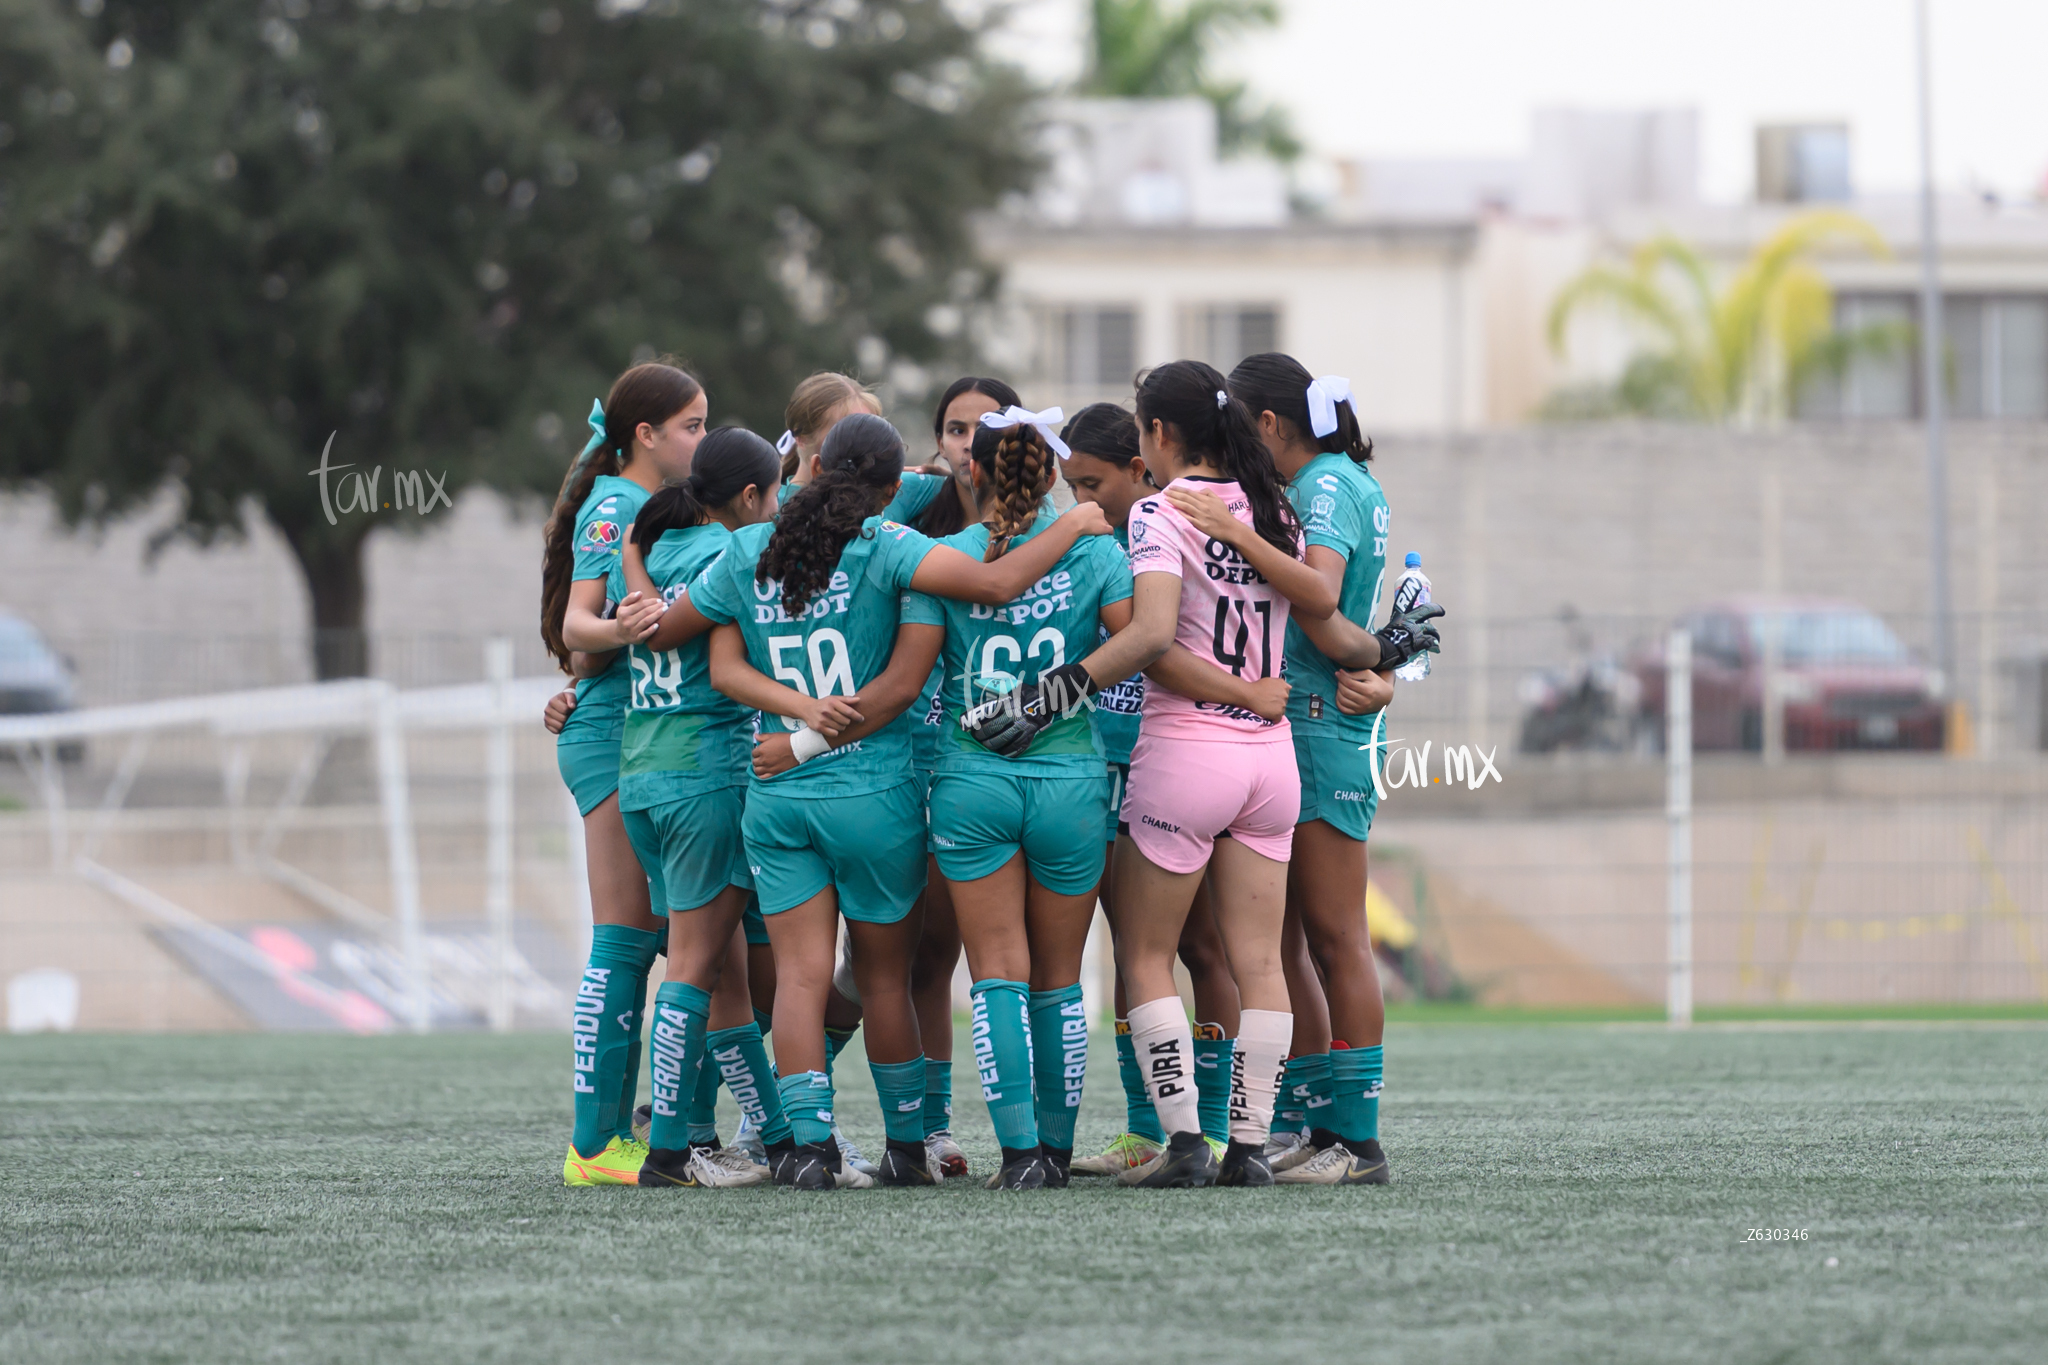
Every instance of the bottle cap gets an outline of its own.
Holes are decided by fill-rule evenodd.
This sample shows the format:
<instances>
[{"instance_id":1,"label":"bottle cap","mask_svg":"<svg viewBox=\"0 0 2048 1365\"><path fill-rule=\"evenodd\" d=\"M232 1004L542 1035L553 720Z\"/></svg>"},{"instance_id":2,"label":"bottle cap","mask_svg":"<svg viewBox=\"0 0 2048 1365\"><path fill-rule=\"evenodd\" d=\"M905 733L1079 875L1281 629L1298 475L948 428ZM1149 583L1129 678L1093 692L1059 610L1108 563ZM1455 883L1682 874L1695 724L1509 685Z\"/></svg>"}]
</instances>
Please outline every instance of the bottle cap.
<instances>
[{"instance_id":1,"label":"bottle cap","mask_svg":"<svg viewBox=\"0 0 2048 1365\"><path fill-rule=\"evenodd\" d=\"M1421 559L1419 553L1415 552L1408 552L1405 559L1405 566L1411 568L1420 567L1421 563Z\"/></svg>"}]
</instances>

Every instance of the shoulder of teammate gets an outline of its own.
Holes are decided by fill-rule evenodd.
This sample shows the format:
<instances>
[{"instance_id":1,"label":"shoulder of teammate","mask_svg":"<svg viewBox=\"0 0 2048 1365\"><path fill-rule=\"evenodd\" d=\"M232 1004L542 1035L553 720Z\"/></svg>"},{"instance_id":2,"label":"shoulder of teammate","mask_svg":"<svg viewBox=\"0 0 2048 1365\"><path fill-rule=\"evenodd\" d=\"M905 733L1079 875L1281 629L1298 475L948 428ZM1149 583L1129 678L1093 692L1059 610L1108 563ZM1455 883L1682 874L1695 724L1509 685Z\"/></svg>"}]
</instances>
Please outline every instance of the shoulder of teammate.
<instances>
[{"instance_id":1,"label":"shoulder of teammate","mask_svg":"<svg viewBox=\"0 0 2048 1365\"><path fill-rule=\"evenodd\" d=\"M1348 557L1362 544L1366 531L1366 505L1370 491L1347 456L1343 461L1317 460L1291 488L1301 535L1307 545L1322 545Z\"/></svg>"},{"instance_id":2,"label":"shoulder of teammate","mask_svg":"<svg viewBox=\"0 0 2048 1365\"><path fill-rule=\"evenodd\" d=\"M1187 524L1163 497L1155 494L1139 500L1132 505L1128 522L1130 568L1134 574L1152 571L1170 572L1178 576L1182 573L1182 548Z\"/></svg>"},{"instance_id":3,"label":"shoulder of teammate","mask_svg":"<svg viewBox=\"0 0 2048 1365\"><path fill-rule=\"evenodd\" d=\"M862 539L871 540L875 547L867 571L886 589L899 592L907 587L918 566L939 542L902 523L877 516L864 523Z\"/></svg>"},{"instance_id":4,"label":"shoulder of teammate","mask_svg":"<svg viewBox=\"0 0 2048 1365\"><path fill-rule=\"evenodd\" d=\"M729 534L718 553L692 579L686 589L694 608L709 620L722 624L739 620L744 600L738 580L742 575L750 579L772 529L772 524L763 523Z\"/></svg>"},{"instance_id":5,"label":"shoulder of teammate","mask_svg":"<svg viewBox=\"0 0 2048 1365\"><path fill-rule=\"evenodd\" d=\"M1073 566L1077 577L1100 588L1104 604L1126 600L1132 593L1133 572L1127 552L1106 536L1083 537L1063 558L1062 562Z\"/></svg>"},{"instance_id":6,"label":"shoulder of teammate","mask_svg":"<svg viewBox=\"0 0 2048 1365\"><path fill-rule=\"evenodd\" d=\"M924 593L906 589L900 595L900 624L909 624L945 626L947 616L945 603L940 599Z\"/></svg>"}]
</instances>

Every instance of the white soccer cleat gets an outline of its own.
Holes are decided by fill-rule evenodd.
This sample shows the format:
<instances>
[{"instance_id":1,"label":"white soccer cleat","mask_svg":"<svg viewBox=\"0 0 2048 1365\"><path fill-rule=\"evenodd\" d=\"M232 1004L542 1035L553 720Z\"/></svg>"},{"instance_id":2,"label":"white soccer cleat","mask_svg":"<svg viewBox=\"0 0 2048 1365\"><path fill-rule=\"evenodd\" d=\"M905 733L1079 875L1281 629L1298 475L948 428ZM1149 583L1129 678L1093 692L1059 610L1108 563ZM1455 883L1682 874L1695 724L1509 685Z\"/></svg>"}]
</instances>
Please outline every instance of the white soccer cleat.
<instances>
[{"instance_id":1,"label":"white soccer cleat","mask_svg":"<svg viewBox=\"0 0 2048 1365\"><path fill-rule=\"evenodd\" d=\"M730 1188L765 1184L769 1177L765 1168L757 1166L738 1153L697 1148L692 1151L689 1167L699 1186L713 1188Z\"/></svg>"},{"instance_id":2,"label":"white soccer cleat","mask_svg":"<svg viewBox=\"0 0 2048 1365\"><path fill-rule=\"evenodd\" d=\"M1306 1132L1284 1132L1270 1135L1263 1152L1274 1175L1303 1164L1312 1159L1317 1153Z\"/></svg>"},{"instance_id":3,"label":"white soccer cleat","mask_svg":"<svg viewBox=\"0 0 2048 1365\"><path fill-rule=\"evenodd\" d=\"M744 1153L757 1165L767 1165L767 1156L764 1140L748 1115L743 1113L730 1149Z\"/></svg>"},{"instance_id":4,"label":"white soccer cleat","mask_svg":"<svg viewBox=\"0 0 2048 1365\"><path fill-rule=\"evenodd\" d=\"M968 1164L962 1150L949 1130L942 1130L925 1137L928 1167L936 1179L941 1180L948 1177L959 1178L969 1175Z\"/></svg>"},{"instance_id":5,"label":"white soccer cleat","mask_svg":"<svg viewBox=\"0 0 2048 1365\"><path fill-rule=\"evenodd\" d=\"M832 1131L832 1135L840 1153L842 1166L870 1178L870 1184L878 1168L866 1159L856 1145L846 1137L835 1122Z\"/></svg>"},{"instance_id":6,"label":"white soccer cleat","mask_svg":"<svg viewBox=\"0 0 2048 1365\"><path fill-rule=\"evenodd\" d=\"M1389 1184L1388 1163L1376 1140L1361 1144L1363 1151L1355 1154L1344 1142L1339 1142L1317 1153L1307 1161L1275 1176L1275 1183L1344 1185Z\"/></svg>"}]
</instances>

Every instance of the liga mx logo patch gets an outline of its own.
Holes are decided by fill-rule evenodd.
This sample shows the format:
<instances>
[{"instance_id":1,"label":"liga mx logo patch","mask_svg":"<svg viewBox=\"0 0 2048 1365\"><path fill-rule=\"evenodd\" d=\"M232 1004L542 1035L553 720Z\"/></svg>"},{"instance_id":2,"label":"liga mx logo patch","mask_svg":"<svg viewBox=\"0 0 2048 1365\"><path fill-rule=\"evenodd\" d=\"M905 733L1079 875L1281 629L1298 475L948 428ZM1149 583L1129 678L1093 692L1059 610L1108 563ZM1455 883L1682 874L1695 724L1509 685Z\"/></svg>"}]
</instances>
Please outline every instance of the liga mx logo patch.
<instances>
[{"instance_id":1,"label":"liga mx logo patch","mask_svg":"<svg viewBox=\"0 0 2048 1365\"><path fill-rule=\"evenodd\" d=\"M617 522L598 520L589 524L585 538L592 545L612 546L617 544L621 537L621 529Z\"/></svg>"}]
</instances>

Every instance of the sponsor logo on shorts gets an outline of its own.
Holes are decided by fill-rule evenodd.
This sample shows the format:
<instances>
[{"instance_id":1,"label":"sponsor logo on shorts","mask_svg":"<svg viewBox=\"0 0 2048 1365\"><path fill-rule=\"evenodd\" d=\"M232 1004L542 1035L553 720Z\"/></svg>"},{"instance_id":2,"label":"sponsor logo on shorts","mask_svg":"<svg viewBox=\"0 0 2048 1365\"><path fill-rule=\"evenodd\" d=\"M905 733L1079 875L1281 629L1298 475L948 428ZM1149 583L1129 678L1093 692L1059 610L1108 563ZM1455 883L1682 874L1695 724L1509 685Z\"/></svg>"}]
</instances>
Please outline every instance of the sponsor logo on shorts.
<instances>
[{"instance_id":1,"label":"sponsor logo on shorts","mask_svg":"<svg viewBox=\"0 0 2048 1365\"><path fill-rule=\"evenodd\" d=\"M1333 798L1338 801L1364 802L1370 799L1370 794L1362 791L1338 790L1333 793Z\"/></svg>"},{"instance_id":2,"label":"sponsor logo on shorts","mask_svg":"<svg viewBox=\"0 0 2048 1365\"><path fill-rule=\"evenodd\" d=\"M956 848L957 844L948 837L934 833L932 836L932 840L935 845L946 848Z\"/></svg>"},{"instance_id":3,"label":"sponsor logo on shorts","mask_svg":"<svg viewBox=\"0 0 2048 1365\"><path fill-rule=\"evenodd\" d=\"M1147 814L1139 816L1141 823L1151 826L1171 834L1177 834L1181 832L1181 826L1161 821Z\"/></svg>"}]
</instances>

